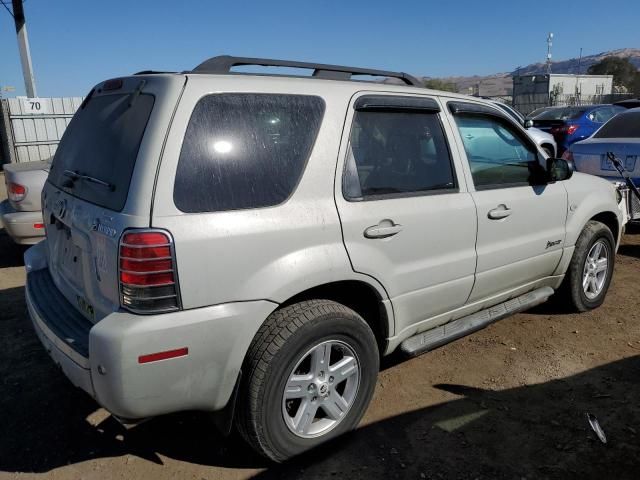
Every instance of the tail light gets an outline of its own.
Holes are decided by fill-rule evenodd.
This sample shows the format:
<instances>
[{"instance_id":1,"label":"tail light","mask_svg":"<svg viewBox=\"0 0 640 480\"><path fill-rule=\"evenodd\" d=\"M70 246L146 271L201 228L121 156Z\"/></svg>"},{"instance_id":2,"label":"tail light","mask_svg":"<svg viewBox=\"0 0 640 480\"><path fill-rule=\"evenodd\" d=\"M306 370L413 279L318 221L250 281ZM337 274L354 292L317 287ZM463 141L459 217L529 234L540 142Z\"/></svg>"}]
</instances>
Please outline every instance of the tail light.
<instances>
[{"instance_id":1,"label":"tail light","mask_svg":"<svg viewBox=\"0 0 640 480\"><path fill-rule=\"evenodd\" d=\"M180 298L175 263L175 256L172 239L167 232L152 230L128 230L121 238L119 250L119 282L122 307L136 313L154 313L171 311L180 309Z\"/></svg>"},{"instance_id":2,"label":"tail light","mask_svg":"<svg viewBox=\"0 0 640 480\"><path fill-rule=\"evenodd\" d=\"M551 130L551 134L560 134L571 135L577 131L579 127L579 125L564 125L562 126L552 127Z\"/></svg>"},{"instance_id":3,"label":"tail light","mask_svg":"<svg viewBox=\"0 0 640 480\"><path fill-rule=\"evenodd\" d=\"M8 197L11 201L16 202L20 202L25 198L26 194L26 187L22 185L15 183L11 182L7 184L7 189Z\"/></svg>"},{"instance_id":4,"label":"tail light","mask_svg":"<svg viewBox=\"0 0 640 480\"><path fill-rule=\"evenodd\" d=\"M561 158L567 161L569 161L573 162L574 158L573 154L570 150L566 150L562 155L562 157Z\"/></svg>"}]
</instances>

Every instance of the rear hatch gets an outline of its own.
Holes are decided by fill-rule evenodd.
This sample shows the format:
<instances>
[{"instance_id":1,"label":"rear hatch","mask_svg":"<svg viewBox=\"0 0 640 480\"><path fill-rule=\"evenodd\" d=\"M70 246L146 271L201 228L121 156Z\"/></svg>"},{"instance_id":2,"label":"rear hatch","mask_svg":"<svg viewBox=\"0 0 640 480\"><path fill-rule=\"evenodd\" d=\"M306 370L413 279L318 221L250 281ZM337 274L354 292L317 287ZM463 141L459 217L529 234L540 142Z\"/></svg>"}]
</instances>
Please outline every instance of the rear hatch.
<instances>
[{"instance_id":1,"label":"rear hatch","mask_svg":"<svg viewBox=\"0 0 640 480\"><path fill-rule=\"evenodd\" d=\"M96 322L120 307L118 276L118 244L124 229L149 227L153 185L167 130L186 77L179 75L147 75L106 81L95 87L74 116L58 146L43 194L43 216L46 227L48 264L52 279L63 295L89 320Z\"/></svg>"}]
</instances>

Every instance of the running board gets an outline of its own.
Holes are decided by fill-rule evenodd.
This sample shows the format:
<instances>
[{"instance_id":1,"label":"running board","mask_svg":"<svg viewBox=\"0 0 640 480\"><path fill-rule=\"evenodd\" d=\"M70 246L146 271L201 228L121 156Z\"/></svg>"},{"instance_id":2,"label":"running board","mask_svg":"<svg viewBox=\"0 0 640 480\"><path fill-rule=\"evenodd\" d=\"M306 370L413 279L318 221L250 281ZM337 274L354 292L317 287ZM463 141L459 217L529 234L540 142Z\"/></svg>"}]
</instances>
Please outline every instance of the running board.
<instances>
[{"instance_id":1,"label":"running board","mask_svg":"<svg viewBox=\"0 0 640 480\"><path fill-rule=\"evenodd\" d=\"M448 323L408 338L401 343L400 348L403 353L410 356L415 356L434 349L474 332L484 328L494 322L533 307L546 301L555 291L550 287L543 287L505 302Z\"/></svg>"}]
</instances>

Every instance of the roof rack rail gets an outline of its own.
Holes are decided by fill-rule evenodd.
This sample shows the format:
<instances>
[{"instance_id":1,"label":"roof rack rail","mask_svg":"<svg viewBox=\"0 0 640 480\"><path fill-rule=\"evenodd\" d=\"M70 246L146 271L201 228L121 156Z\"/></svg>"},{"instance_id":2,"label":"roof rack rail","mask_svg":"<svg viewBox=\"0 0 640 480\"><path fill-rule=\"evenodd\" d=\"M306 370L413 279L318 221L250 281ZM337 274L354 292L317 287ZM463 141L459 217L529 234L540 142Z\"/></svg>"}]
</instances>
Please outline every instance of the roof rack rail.
<instances>
[{"instance_id":1,"label":"roof rack rail","mask_svg":"<svg viewBox=\"0 0 640 480\"><path fill-rule=\"evenodd\" d=\"M236 66L241 66L250 65L272 67L283 67L309 69L313 70L313 77L326 79L341 80L351 80L353 75L367 75L383 77L396 78L411 86L424 87L423 83L415 77L405 73L361 68L284 60L238 57L224 55L210 58L201 63L188 73L217 74L227 74L232 73L231 69Z\"/></svg>"},{"instance_id":2,"label":"roof rack rail","mask_svg":"<svg viewBox=\"0 0 640 480\"><path fill-rule=\"evenodd\" d=\"M175 71L164 71L146 70L142 70L144 71L140 71L133 74L134 76L139 75L159 74L176 73Z\"/></svg>"}]
</instances>

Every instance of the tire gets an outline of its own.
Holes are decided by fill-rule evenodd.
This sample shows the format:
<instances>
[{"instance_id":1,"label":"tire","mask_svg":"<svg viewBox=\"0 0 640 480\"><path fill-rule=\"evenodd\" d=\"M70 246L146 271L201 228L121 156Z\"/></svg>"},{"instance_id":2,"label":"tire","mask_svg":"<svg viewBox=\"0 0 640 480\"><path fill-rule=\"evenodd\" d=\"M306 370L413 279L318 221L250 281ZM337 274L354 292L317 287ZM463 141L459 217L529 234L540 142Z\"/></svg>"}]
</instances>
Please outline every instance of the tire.
<instances>
[{"instance_id":1,"label":"tire","mask_svg":"<svg viewBox=\"0 0 640 480\"><path fill-rule=\"evenodd\" d=\"M341 304L327 300L311 300L290 305L276 311L267 319L252 341L243 366L243 380L239 394L236 425L243 438L262 455L276 462L281 462L328 441L356 427L364 414L373 394L379 367L379 354L375 337L367 324L357 313ZM303 413L315 413L313 422L305 422ZM315 364L322 358L329 358L328 362ZM339 361L343 369L333 370Z\"/></svg>"},{"instance_id":2,"label":"tire","mask_svg":"<svg viewBox=\"0 0 640 480\"><path fill-rule=\"evenodd\" d=\"M562 299L568 301L574 310L581 312L591 310L598 307L603 303L611 281L615 260L615 242L611 230L605 225L596 221L589 221L578 238L573 256L560 291ZM605 275L602 279L595 271L603 265L594 268L586 263L596 254L596 245L600 245L607 259L606 268L601 272ZM584 279L587 273L591 273L593 281ZM587 288L583 285L587 281Z\"/></svg>"},{"instance_id":3,"label":"tire","mask_svg":"<svg viewBox=\"0 0 640 480\"><path fill-rule=\"evenodd\" d=\"M544 145L541 147L544 152L545 150L545 152L549 158L554 158L555 151L554 153L553 148L547 145Z\"/></svg>"}]
</instances>

